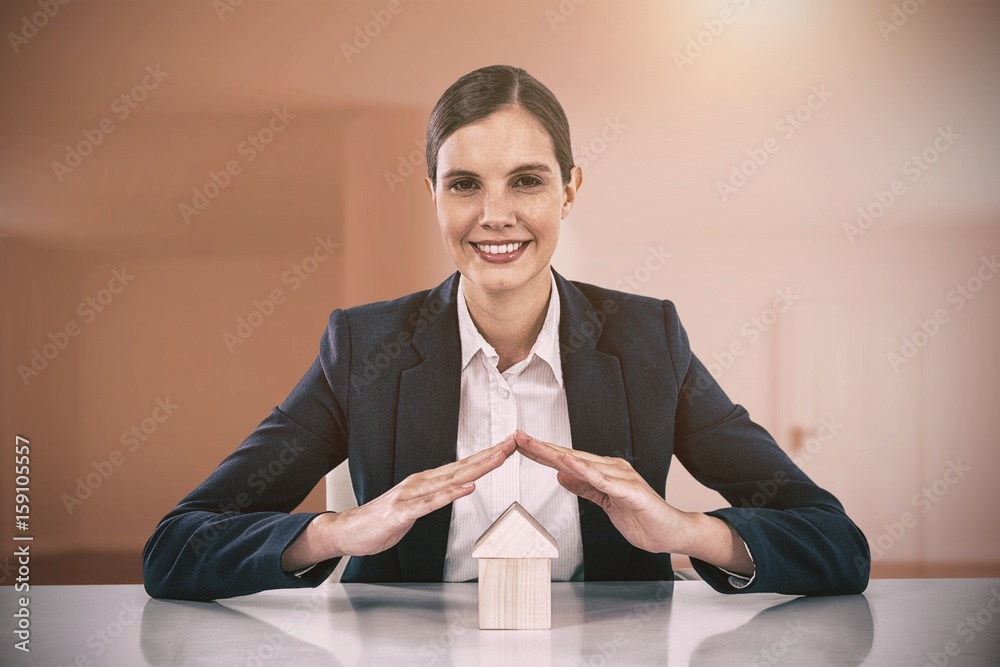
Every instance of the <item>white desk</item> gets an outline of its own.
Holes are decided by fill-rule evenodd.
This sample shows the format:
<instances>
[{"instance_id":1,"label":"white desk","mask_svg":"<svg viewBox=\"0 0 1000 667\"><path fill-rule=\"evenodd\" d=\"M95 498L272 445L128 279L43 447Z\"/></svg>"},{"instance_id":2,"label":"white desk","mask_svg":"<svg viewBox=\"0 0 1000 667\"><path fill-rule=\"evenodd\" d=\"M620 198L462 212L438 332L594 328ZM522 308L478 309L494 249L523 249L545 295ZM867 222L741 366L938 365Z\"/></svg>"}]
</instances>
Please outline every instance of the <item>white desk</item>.
<instances>
[{"instance_id":1,"label":"white desk","mask_svg":"<svg viewBox=\"0 0 1000 667\"><path fill-rule=\"evenodd\" d=\"M364 584L329 584L316 589L267 592L212 604L150 600L140 586L33 587L31 591L31 654L13 649L15 594L11 587L2 588L3 630L2 665L179 665L303 666L308 665L424 665L541 667L552 665L600 667L604 665L926 665L934 655L940 665L1000 665L1000 612L1000 593L1000 579L874 580L863 597L795 598L765 594L724 596L698 581L666 583L554 583L551 631L478 631L475 584L374 585Z\"/></svg>"}]
</instances>

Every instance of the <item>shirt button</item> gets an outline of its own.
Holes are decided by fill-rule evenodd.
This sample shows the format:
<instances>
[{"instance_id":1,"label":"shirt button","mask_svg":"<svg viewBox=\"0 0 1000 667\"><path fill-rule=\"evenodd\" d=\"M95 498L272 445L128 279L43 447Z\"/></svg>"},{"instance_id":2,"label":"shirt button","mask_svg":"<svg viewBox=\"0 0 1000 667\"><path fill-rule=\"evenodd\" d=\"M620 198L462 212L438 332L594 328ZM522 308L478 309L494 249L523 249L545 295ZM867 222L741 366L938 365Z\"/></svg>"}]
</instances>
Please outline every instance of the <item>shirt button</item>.
<instances>
[{"instance_id":1,"label":"shirt button","mask_svg":"<svg viewBox=\"0 0 1000 667\"><path fill-rule=\"evenodd\" d=\"M500 387L499 391L502 398L507 398L509 394L509 391L505 388Z\"/></svg>"}]
</instances>

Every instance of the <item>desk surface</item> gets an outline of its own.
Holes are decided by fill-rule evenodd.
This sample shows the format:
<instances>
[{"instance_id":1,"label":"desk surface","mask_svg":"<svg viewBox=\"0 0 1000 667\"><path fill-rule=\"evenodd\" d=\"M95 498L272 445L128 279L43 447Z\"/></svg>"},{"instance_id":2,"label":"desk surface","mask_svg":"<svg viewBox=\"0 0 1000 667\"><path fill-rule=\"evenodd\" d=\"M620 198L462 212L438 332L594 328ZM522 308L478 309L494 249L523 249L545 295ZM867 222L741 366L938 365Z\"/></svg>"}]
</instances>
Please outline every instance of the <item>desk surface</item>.
<instances>
[{"instance_id":1,"label":"desk surface","mask_svg":"<svg viewBox=\"0 0 1000 667\"><path fill-rule=\"evenodd\" d=\"M702 582L554 583L551 631L478 631L476 584L327 584L316 589L272 591L210 604L151 600L140 586L56 586L31 588L31 654L14 649L13 620L17 596L11 587L2 588L4 630L0 661L4 665L257 665L416 665L541 667L551 665L861 665L1000 665L1000 579L874 580L864 595L822 598L796 598L764 594L723 596Z\"/></svg>"}]
</instances>

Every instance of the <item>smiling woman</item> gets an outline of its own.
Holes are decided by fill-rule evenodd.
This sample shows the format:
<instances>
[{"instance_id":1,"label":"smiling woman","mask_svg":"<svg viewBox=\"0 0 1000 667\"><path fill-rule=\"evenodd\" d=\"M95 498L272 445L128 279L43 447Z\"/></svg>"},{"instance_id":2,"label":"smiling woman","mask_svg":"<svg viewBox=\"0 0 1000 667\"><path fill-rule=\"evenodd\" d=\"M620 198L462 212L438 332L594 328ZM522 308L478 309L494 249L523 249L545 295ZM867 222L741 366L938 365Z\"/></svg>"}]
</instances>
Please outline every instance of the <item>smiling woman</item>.
<instances>
[{"instance_id":1,"label":"smiling woman","mask_svg":"<svg viewBox=\"0 0 1000 667\"><path fill-rule=\"evenodd\" d=\"M475 578L474 540L515 500L554 535L560 548L551 570L556 580L659 580L671 578L670 553L687 554L698 572L720 592L855 593L866 588L871 564L867 541L835 497L812 482L740 405L733 404L692 350L672 302L567 280L550 266L561 228L582 184L582 168L573 164L567 118L552 92L520 68L492 65L461 77L440 98L428 122L426 183L455 273L440 285L398 299L332 311L316 360L290 394L207 479L162 520L143 551L145 587L152 596L203 599L242 595L270 588L316 586L327 578L343 556L351 556L343 581L466 581ZM733 506L704 513L679 511L663 497L667 471L674 456L702 483L720 493ZM291 513L324 475L347 459L359 507L341 512ZM264 485L248 486L259 470L275 471ZM290 460L281 457L290 446L299 454Z\"/></svg>"},{"instance_id":2,"label":"smiling woman","mask_svg":"<svg viewBox=\"0 0 1000 667\"><path fill-rule=\"evenodd\" d=\"M549 263L557 245L560 223L569 214L582 179L580 168L572 167L567 172L557 161L551 136L537 117L520 107L507 103L482 119L470 121L441 142L434 164L429 161L427 185L435 205L443 239L454 264L462 275L470 314L482 333L500 355L500 372L526 357L540 329L550 288ZM436 129L433 114L429 134ZM436 137L429 137L428 147L435 143ZM439 167L443 173L438 180L435 173Z\"/></svg>"}]
</instances>

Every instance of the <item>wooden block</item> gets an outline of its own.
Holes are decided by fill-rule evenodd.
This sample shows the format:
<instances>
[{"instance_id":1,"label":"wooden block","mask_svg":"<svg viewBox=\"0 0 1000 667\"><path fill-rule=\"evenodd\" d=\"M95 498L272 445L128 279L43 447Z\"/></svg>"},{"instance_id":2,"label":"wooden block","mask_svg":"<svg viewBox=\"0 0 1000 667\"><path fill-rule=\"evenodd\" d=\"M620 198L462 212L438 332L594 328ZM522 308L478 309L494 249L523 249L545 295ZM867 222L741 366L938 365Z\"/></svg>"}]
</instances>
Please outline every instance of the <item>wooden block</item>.
<instances>
[{"instance_id":1,"label":"wooden block","mask_svg":"<svg viewBox=\"0 0 1000 667\"><path fill-rule=\"evenodd\" d=\"M551 558L559 556L556 541L522 506L515 502L479 537L472 551L472 557L479 559L478 589L479 593L479 629L549 629L551 625Z\"/></svg>"},{"instance_id":2,"label":"wooden block","mask_svg":"<svg viewBox=\"0 0 1000 667\"><path fill-rule=\"evenodd\" d=\"M479 562L479 629L551 629L551 561L547 558L531 558L523 559L503 558L499 559L481 558Z\"/></svg>"}]
</instances>

